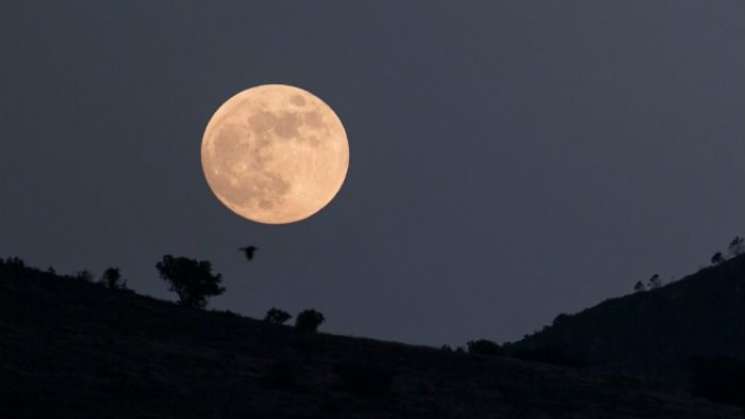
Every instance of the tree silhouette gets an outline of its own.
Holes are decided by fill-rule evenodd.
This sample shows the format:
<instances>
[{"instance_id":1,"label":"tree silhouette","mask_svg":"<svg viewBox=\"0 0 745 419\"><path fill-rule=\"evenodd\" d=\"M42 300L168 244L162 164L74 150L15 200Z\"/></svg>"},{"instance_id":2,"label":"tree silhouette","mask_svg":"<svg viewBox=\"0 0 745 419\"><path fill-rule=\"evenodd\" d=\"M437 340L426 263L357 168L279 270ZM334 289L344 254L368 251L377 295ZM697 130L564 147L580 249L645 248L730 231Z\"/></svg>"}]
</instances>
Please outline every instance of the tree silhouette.
<instances>
[{"instance_id":1,"label":"tree silhouette","mask_svg":"<svg viewBox=\"0 0 745 419\"><path fill-rule=\"evenodd\" d=\"M745 253L745 239L737 235L730 243L728 247L729 252L731 257L736 257L744 253Z\"/></svg>"},{"instance_id":2,"label":"tree silhouette","mask_svg":"<svg viewBox=\"0 0 745 419\"><path fill-rule=\"evenodd\" d=\"M204 308L209 297L221 295L226 289L221 286L221 277L219 273L213 274L211 263L207 261L199 261L183 257L174 257L170 255L165 255L162 260L155 265L162 279L169 283L171 291L177 292L181 304L189 307Z\"/></svg>"},{"instance_id":3,"label":"tree silhouette","mask_svg":"<svg viewBox=\"0 0 745 419\"><path fill-rule=\"evenodd\" d=\"M2 260L2 264L14 270L18 270L20 271L26 269L26 267L25 262L21 259L17 257L11 257L9 258L4 260L0 259L1 262Z\"/></svg>"},{"instance_id":4,"label":"tree silhouette","mask_svg":"<svg viewBox=\"0 0 745 419\"><path fill-rule=\"evenodd\" d=\"M635 285L634 287L634 291L637 292L641 292L646 291L646 287L642 281L638 281Z\"/></svg>"},{"instance_id":5,"label":"tree silhouette","mask_svg":"<svg viewBox=\"0 0 745 419\"><path fill-rule=\"evenodd\" d=\"M272 307L266 314L264 320L269 323L276 324L280 325L285 323L291 319L293 315L291 315L285 311Z\"/></svg>"},{"instance_id":6,"label":"tree silhouette","mask_svg":"<svg viewBox=\"0 0 745 419\"><path fill-rule=\"evenodd\" d=\"M716 252L711 258L711 262L713 265L717 265L722 263L726 260L725 259L723 255L722 252Z\"/></svg>"},{"instance_id":7,"label":"tree silhouette","mask_svg":"<svg viewBox=\"0 0 745 419\"><path fill-rule=\"evenodd\" d=\"M649 289L656 289L661 287L662 283L659 274L654 274L649 280Z\"/></svg>"},{"instance_id":8,"label":"tree silhouette","mask_svg":"<svg viewBox=\"0 0 745 419\"><path fill-rule=\"evenodd\" d=\"M318 328L325 320L325 318L323 314L313 309L308 309L310 310L305 310L298 314L295 325L296 329L302 332L316 332Z\"/></svg>"},{"instance_id":9,"label":"tree silhouette","mask_svg":"<svg viewBox=\"0 0 745 419\"><path fill-rule=\"evenodd\" d=\"M126 288L126 281L122 279L120 269L115 267L111 267L106 269L102 275L102 281L104 285L108 288L113 289L122 289Z\"/></svg>"}]
</instances>

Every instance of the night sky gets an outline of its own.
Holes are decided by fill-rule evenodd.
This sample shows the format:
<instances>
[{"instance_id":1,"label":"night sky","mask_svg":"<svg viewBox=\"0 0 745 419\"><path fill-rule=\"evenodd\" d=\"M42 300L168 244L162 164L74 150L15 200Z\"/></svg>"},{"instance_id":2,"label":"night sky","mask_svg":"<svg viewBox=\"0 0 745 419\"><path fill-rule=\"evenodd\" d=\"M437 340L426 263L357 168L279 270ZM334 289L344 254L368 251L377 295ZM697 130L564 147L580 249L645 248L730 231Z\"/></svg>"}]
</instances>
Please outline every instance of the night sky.
<instances>
[{"instance_id":1,"label":"night sky","mask_svg":"<svg viewBox=\"0 0 745 419\"><path fill-rule=\"evenodd\" d=\"M314 307L327 315L323 331L436 345L482 337L500 341L517 339L551 321L558 313L576 311L602 300L630 292L635 282L659 272L666 282L701 267L737 233L745 233L745 116L745 3L740 0L610 1L347 1L51 1L15 1L0 7L0 121L3 133L0 154L0 256L20 256L32 265L68 273L87 268L98 274L108 266L120 266L132 289L144 294L174 300L153 266L166 253L211 260L229 290L209 306L258 317L273 305L293 312ZM289 83L311 91L331 105L347 127L351 152L349 177L338 196L324 211L301 223L282 226L257 225L233 215L214 198L203 177L199 151L204 128L217 107L236 92L261 83ZM250 243L260 247L255 262L245 262L237 249Z\"/></svg>"}]
</instances>

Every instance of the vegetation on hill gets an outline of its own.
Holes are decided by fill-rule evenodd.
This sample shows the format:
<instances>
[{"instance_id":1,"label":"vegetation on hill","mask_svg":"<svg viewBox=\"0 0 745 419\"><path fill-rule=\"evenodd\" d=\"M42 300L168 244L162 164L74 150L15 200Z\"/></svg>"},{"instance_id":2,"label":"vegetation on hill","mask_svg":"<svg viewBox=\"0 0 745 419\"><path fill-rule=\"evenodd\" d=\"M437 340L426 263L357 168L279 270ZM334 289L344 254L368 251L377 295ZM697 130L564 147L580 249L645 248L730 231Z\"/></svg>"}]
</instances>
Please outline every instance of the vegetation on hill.
<instances>
[{"instance_id":1,"label":"vegetation on hill","mask_svg":"<svg viewBox=\"0 0 745 419\"><path fill-rule=\"evenodd\" d=\"M558 316L552 325L515 343L507 345L507 353L543 352L563 358L569 356L582 365L599 370L629 373L651 377L719 401L745 404L739 395L745 393L745 380L736 377L745 377L741 364L745 359L745 255L736 252L730 259L716 260L715 264L681 280L661 287L609 300L576 314ZM723 380L740 386L743 390L735 397L725 395L728 391L719 391L720 396L711 397L715 387L711 382L707 368L732 371L731 377L716 373Z\"/></svg>"},{"instance_id":2,"label":"vegetation on hill","mask_svg":"<svg viewBox=\"0 0 745 419\"><path fill-rule=\"evenodd\" d=\"M371 340L304 332L292 327L151 299L122 288L108 288L85 277L68 276L26 267L20 259L0 260L0 417L7 418L187 418L407 418L606 418L735 419L741 415L736 409L649 391L642 382L632 382L613 376L483 354L496 350L491 344L475 341L469 346L473 355Z\"/></svg>"},{"instance_id":3,"label":"vegetation on hill","mask_svg":"<svg viewBox=\"0 0 745 419\"><path fill-rule=\"evenodd\" d=\"M169 283L171 291L177 292L181 304L195 308L205 308L208 298L220 295L225 292L225 288L221 286L221 274L212 274L212 264L207 261L199 261L183 257L174 257L167 254L156 266L161 278Z\"/></svg>"}]
</instances>

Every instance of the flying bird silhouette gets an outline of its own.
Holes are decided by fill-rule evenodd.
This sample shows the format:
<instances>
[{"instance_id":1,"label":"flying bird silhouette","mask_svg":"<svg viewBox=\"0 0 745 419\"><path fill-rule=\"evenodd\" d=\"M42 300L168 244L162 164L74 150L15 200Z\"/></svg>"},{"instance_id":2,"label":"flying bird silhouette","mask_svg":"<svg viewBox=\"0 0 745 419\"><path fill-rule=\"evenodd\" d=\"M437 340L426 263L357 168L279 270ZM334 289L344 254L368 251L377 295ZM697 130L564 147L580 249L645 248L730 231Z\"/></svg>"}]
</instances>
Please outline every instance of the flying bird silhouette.
<instances>
[{"instance_id":1,"label":"flying bird silhouette","mask_svg":"<svg viewBox=\"0 0 745 419\"><path fill-rule=\"evenodd\" d=\"M255 253L258 249L256 246L246 246L248 247L243 247L239 249L245 256L248 261L253 260Z\"/></svg>"}]
</instances>

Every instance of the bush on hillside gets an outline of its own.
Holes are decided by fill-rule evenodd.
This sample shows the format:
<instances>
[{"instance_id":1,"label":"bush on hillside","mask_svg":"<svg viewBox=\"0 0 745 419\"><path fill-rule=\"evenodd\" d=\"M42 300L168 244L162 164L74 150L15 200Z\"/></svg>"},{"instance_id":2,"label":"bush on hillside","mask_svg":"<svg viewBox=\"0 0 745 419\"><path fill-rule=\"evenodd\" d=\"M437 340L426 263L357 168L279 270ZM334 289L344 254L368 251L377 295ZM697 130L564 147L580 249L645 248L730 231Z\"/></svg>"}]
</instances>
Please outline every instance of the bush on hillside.
<instances>
[{"instance_id":1,"label":"bush on hillside","mask_svg":"<svg viewBox=\"0 0 745 419\"><path fill-rule=\"evenodd\" d=\"M266 322L280 325L285 323L291 319L293 315L291 315L285 311L273 307L269 310L267 312L264 319Z\"/></svg>"},{"instance_id":2,"label":"bush on hillside","mask_svg":"<svg viewBox=\"0 0 745 419\"><path fill-rule=\"evenodd\" d=\"M729 252L731 257L736 257L745 254L745 239L737 235L730 243L728 247Z\"/></svg>"},{"instance_id":3,"label":"bush on hillside","mask_svg":"<svg viewBox=\"0 0 745 419\"><path fill-rule=\"evenodd\" d=\"M649 282L648 288L651 290L657 289L661 287L662 285L662 281L659 274L655 274L649 279L648 284Z\"/></svg>"},{"instance_id":4,"label":"bush on hillside","mask_svg":"<svg viewBox=\"0 0 745 419\"><path fill-rule=\"evenodd\" d=\"M119 268L111 267L106 269L102 275L101 280L105 287L112 289L126 289L126 280L123 280L121 273Z\"/></svg>"},{"instance_id":5,"label":"bush on hillside","mask_svg":"<svg viewBox=\"0 0 745 419\"><path fill-rule=\"evenodd\" d=\"M308 309L310 310L305 310L298 314L295 325L296 329L302 332L315 332L319 329L317 328L326 320L323 314L313 309Z\"/></svg>"}]
</instances>

